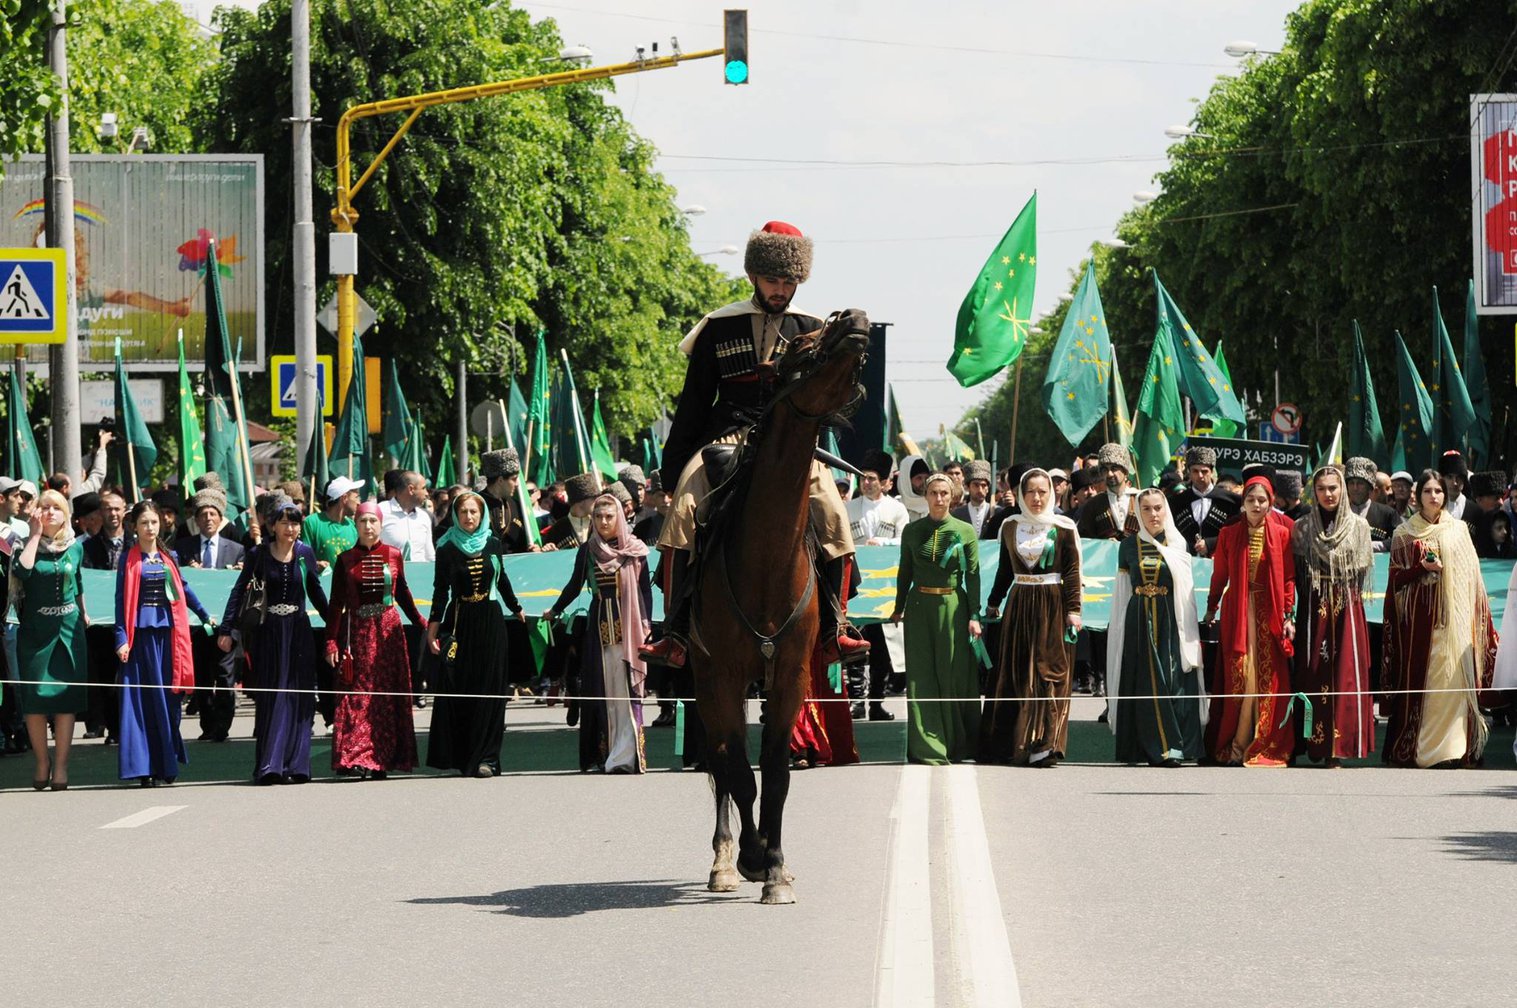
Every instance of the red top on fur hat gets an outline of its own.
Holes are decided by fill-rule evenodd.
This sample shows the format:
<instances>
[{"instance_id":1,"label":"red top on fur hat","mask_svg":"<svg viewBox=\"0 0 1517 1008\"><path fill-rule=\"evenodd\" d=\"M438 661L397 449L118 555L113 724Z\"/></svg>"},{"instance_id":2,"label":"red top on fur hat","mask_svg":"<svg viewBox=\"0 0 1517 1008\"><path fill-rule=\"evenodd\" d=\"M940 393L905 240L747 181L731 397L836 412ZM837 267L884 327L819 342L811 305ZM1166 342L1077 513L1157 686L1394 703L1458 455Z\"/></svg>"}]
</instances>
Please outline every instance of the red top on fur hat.
<instances>
[{"instance_id":1,"label":"red top on fur hat","mask_svg":"<svg viewBox=\"0 0 1517 1008\"><path fill-rule=\"evenodd\" d=\"M799 237L803 235L801 231L793 225L782 221L769 221L763 226L761 230L768 233L790 235Z\"/></svg>"}]
</instances>

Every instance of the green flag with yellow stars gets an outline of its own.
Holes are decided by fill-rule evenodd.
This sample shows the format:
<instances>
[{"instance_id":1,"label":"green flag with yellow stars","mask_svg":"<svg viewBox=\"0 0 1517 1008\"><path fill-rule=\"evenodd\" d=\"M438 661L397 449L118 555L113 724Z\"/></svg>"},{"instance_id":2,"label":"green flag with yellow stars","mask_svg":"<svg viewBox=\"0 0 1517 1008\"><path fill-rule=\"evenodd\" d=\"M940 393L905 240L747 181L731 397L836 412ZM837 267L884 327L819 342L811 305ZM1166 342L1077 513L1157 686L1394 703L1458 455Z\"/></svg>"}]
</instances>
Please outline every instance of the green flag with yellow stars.
<instances>
[{"instance_id":1,"label":"green flag with yellow stars","mask_svg":"<svg viewBox=\"0 0 1517 1008\"><path fill-rule=\"evenodd\" d=\"M1177 380L1181 393L1190 398L1197 416L1231 421L1240 424L1247 422L1242 407L1229 380L1222 375L1208 352L1154 271L1153 276L1157 300L1157 329L1168 330L1177 368Z\"/></svg>"},{"instance_id":2,"label":"green flag with yellow stars","mask_svg":"<svg viewBox=\"0 0 1517 1008\"><path fill-rule=\"evenodd\" d=\"M9 371L8 410L8 436L4 471L14 479L29 480L40 485L45 479L41 458L34 438L32 425L28 416L26 395L23 382L15 369L11 367Z\"/></svg>"},{"instance_id":3,"label":"green flag with yellow stars","mask_svg":"<svg viewBox=\"0 0 1517 1008\"><path fill-rule=\"evenodd\" d=\"M1185 437L1184 415L1182 410L1175 351L1171 345L1169 328L1162 325L1157 329L1136 410L1132 448L1137 457L1138 487L1155 486L1160 473L1166 468Z\"/></svg>"},{"instance_id":4,"label":"green flag with yellow stars","mask_svg":"<svg viewBox=\"0 0 1517 1008\"><path fill-rule=\"evenodd\" d=\"M1428 385L1434 408L1431 436L1432 456L1436 460L1443 452L1454 449L1464 452L1467 433L1475 424L1475 412L1441 312L1436 285L1432 297L1433 319L1433 364Z\"/></svg>"},{"instance_id":5,"label":"green flag with yellow stars","mask_svg":"<svg viewBox=\"0 0 1517 1008\"><path fill-rule=\"evenodd\" d=\"M122 341L118 335L114 342L115 378L115 408L118 427L117 439L123 450L122 474L128 478L131 503L141 499L141 488L150 484L150 471L158 456L158 451L134 398L126 377L122 355Z\"/></svg>"},{"instance_id":6,"label":"green flag with yellow stars","mask_svg":"<svg viewBox=\"0 0 1517 1008\"><path fill-rule=\"evenodd\" d=\"M1211 436L1222 438L1237 438L1243 433L1245 425L1224 419L1213 418L1211 425ZM1230 370L1225 358L1222 342L1219 339L1213 358L1218 370L1228 386L1232 385Z\"/></svg>"},{"instance_id":7,"label":"green flag with yellow stars","mask_svg":"<svg viewBox=\"0 0 1517 1008\"><path fill-rule=\"evenodd\" d=\"M1036 193L1033 194L986 262L960 306L956 322L954 351L946 367L962 387L971 387L994 376L1019 356L1026 342L1031 324L1036 267Z\"/></svg>"},{"instance_id":8,"label":"green flag with yellow stars","mask_svg":"<svg viewBox=\"0 0 1517 1008\"><path fill-rule=\"evenodd\" d=\"M1106 413L1112 354L1109 336L1099 295L1093 263L1087 262L1085 271L1072 299L1050 359L1049 368L1042 387L1045 410L1071 446L1077 446Z\"/></svg>"},{"instance_id":9,"label":"green flag with yellow stars","mask_svg":"<svg viewBox=\"0 0 1517 1008\"><path fill-rule=\"evenodd\" d=\"M956 461L970 461L976 458L975 450L955 434L955 432L942 427L944 453L947 460Z\"/></svg>"},{"instance_id":10,"label":"green flag with yellow stars","mask_svg":"<svg viewBox=\"0 0 1517 1008\"><path fill-rule=\"evenodd\" d=\"M1395 333L1398 352L1398 375L1399 397L1398 420L1398 447L1402 454L1403 466L1414 473L1433 466L1434 456L1429 437L1435 411L1434 404L1426 386L1420 376L1399 331Z\"/></svg>"},{"instance_id":11,"label":"green flag with yellow stars","mask_svg":"<svg viewBox=\"0 0 1517 1008\"><path fill-rule=\"evenodd\" d=\"M1475 423L1467 433L1468 448L1474 464L1485 464L1490 456L1492 399L1480 345L1474 286L1473 279L1468 283L1463 345L1464 353L1463 370L1469 397L1475 416Z\"/></svg>"},{"instance_id":12,"label":"green flag with yellow stars","mask_svg":"<svg viewBox=\"0 0 1517 1008\"><path fill-rule=\"evenodd\" d=\"M1125 390L1117 363L1116 352L1113 346L1112 350L1111 373L1114 431L1115 441L1124 448L1131 450L1134 426Z\"/></svg>"},{"instance_id":13,"label":"green flag with yellow stars","mask_svg":"<svg viewBox=\"0 0 1517 1008\"><path fill-rule=\"evenodd\" d=\"M1353 323L1354 337L1354 370L1350 396L1348 422L1345 432L1345 452L1348 457L1368 457L1380 464L1390 459L1380 417L1377 400L1358 322Z\"/></svg>"},{"instance_id":14,"label":"green flag with yellow stars","mask_svg":"<svg viewBox=\"0 0 1517 1008\"><path fill-rule=\"evenodd\" d=\"M205 474L207 470L203 440L204 436L200 423L192 386L189 379L184 352L183 330L178 335L179 390L178 407L180 427L180 452L179 473L181 489L186 493L191 492L194 480Z\"/></svg>"}]
</instances>

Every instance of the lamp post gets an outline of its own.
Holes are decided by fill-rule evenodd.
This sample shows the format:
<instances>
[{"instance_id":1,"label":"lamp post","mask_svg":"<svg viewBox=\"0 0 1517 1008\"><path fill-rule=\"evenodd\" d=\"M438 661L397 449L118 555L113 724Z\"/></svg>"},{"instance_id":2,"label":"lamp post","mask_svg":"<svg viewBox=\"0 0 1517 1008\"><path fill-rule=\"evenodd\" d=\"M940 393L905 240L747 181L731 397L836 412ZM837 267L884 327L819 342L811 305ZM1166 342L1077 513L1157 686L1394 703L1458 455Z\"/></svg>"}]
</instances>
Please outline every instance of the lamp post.
<instances>
[{"instance_id":1,"label":"lamp post","mask_svg":"<svg viewBox=\"0 0 1517 1008\"><path fill-rule=\"evenodd\" d=\"M1242 58L1253 55L1279 55L1280 51L1265 50L1258 47L1255 43L1248 41L1233 41L1224 46L1223 50L1226 55L1236 58Z\"/></svg>"},{"instance_id":2,"label":"lamp post","mask_svg":"<svg viewBox=\"0 0 1517 1008\"><path fill-rule=\"evenodd\" d=\"M1186 139L1191 137L1213 139L1213 135L1198 131L1192 127L1184 125L1171 125L1164 130L1164 136L1173 139Z\"/></svg>"},{"instance_id":3,"label":"lamp post","mask_svg":"<svg viewBox=\"0 0 1517 1008\"><path fill-rule=\"evenodd\" d=\"M696 253L697 256L720 255L737 255L741 250L735 245L728 244L716 249L704 251Z\"/></svg>"}]
</instances>

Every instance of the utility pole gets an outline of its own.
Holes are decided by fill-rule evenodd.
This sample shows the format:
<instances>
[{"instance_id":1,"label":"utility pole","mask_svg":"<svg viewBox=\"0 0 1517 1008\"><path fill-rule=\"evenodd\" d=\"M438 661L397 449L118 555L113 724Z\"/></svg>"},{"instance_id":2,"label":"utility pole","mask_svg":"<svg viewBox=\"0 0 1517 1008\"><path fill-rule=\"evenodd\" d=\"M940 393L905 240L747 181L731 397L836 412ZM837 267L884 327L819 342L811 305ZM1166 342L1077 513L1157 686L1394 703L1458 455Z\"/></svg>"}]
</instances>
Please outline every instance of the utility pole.
<instances>
[{"instance_id":1,"label":"utility pole","mask_svg":"<svg viewBox=\"0 0 1517 1008\"><path fill-rule=\"evenodd\" d=\"M74 200L70 158L66 37L66 0L56 0L48 36L49 64L59 84L62 98L57 115L48 120L47 131L49 170L47 197L47 244L64 251L66 281L64 308L66 324L65 342L50 348L51 421L54 468L78 479L81 461L79 359L77 310Z\"/></svg>"},{"instance_id":2,"label":"utility pole","mask_svg":"<svg viewBox=\"0 0 1517 1008\"><path fill-rule=\"evenodd\" d=\"M296 359L297 444L303 448L311 443L312 429L320 430L323 423L322 404L318 397L317 374L315 231L313 216L311 87L310 82L310 0L293 0L291 13L292 51L292 125L294 216L293 236L294 312L294 332Z\"/></svg>"},{"instance_id":3,"label":"utility pole","mask_svg":"<svg viewBox=\"0 0 1517 1008\"><path fill-rule=\"evenodd\" d=\"M457 361L457 373L455 395L457 410L456 420L457 424L454 453L456 477L459 484L468 487L474 486L469 477L471 457L468 448L468 433L467 365L464 359Z\"/></svg>"}]
</instances>

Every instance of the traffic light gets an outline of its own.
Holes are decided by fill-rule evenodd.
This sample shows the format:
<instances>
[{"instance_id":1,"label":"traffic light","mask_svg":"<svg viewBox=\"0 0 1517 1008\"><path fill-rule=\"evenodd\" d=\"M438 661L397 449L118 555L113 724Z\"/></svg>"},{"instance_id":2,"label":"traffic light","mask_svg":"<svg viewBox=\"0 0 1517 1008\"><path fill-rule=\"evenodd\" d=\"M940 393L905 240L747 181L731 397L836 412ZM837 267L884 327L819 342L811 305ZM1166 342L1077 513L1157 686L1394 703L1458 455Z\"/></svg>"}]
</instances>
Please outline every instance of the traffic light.
<instances>
[{"instance_id":1,"label":"traffic light","mask_svg":"<svg viewBox=\"0 0 1517 1008\"><path fill-rule=\"evenodd\" d=\"M724 13L724 79L727 84L738 85L749 83L749 73L747 31L747 9L726 9Z\"/></svg>"}]
</instances>

